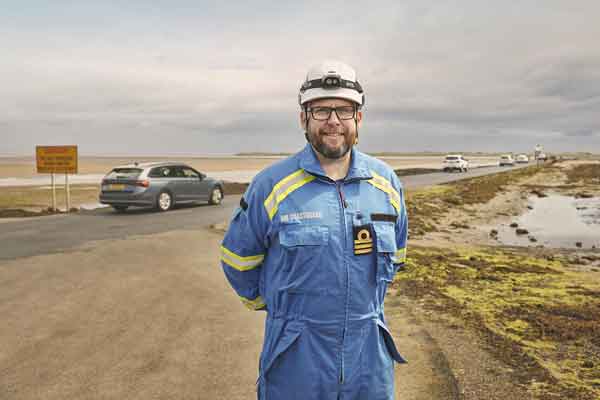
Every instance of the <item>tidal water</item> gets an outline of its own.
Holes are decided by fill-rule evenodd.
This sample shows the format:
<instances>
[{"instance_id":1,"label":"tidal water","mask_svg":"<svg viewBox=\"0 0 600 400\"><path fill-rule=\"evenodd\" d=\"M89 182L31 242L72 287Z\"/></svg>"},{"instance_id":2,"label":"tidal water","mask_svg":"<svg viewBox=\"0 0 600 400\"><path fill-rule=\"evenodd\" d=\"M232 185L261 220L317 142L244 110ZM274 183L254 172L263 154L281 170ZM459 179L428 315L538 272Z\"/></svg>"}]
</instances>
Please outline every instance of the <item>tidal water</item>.
<instances>
[{"instance_id":1,"label":"tidal water","mask_svg":"<svg viewBox=\"0 0 600 400\"><path fill-rule=\"evenodd\" d=\"M531 208L527 212L511 221L517 223L519 228L527 229L528 234L516 235L516 228L510 227L510 222L498 228L498 239L502 244L522 246L538 246L564 248L581 248L585 249L600 248L600 197L582 199L556 194L548 194L548 197L531 196L528 201ZM535 242L530 239L535 238ZM576 246L579 241L580 246Z\"/></svg>"}]
</instances>

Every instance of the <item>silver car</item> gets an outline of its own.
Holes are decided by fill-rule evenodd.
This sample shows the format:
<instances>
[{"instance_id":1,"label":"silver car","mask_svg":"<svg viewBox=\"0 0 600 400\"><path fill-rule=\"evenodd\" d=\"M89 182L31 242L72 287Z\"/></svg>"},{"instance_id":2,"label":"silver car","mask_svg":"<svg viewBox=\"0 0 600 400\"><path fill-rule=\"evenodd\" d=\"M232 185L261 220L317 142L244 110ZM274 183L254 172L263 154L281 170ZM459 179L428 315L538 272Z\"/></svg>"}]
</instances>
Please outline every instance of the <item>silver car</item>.
<instances>
[{"instance_id":1,"label":"silver car","mask_svg":"<svg viewBox=\"0 0 600 400\"><path fill-rule=\"evenodd\" d=\"M111 205L116 211L124 211L131 206L153 207L160 211L167 211L176 204L204 202L215 205L220 204L224 195L222 181L211 178L187 165L179 162L155 162L151 163L136 163L115 167L103 178L99 198L100 203Z\"/></svg>"}]
</instances>

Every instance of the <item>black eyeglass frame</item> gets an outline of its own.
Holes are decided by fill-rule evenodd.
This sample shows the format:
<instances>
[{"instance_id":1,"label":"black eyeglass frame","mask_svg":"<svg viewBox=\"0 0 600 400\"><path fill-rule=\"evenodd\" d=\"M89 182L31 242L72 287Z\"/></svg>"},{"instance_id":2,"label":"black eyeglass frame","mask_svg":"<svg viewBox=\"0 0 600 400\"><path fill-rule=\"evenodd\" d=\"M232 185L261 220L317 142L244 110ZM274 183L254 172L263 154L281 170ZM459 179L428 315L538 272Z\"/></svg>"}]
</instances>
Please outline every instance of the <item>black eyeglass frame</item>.
<instances>
[{"instance_id":1,"label":"black eyeglass frame","mask_svg":"<svg viewBox=\"0 0 600 400\"><path fill-rule=\"evenodd\" d=\"M319 121L328 121L331 117L331 113L335 110L336 115L339 120L350 120L356 118L357 106L346 106L334 107L318 106L313 108L306 108L306 112L310 112L313 119ZM351 116L346 118L342 118L338 112L338 109L349 109L351 108L353 112ZM315 115L315 110L328 110L327 118L317 118Z\"/></svg>"}]
</instances>

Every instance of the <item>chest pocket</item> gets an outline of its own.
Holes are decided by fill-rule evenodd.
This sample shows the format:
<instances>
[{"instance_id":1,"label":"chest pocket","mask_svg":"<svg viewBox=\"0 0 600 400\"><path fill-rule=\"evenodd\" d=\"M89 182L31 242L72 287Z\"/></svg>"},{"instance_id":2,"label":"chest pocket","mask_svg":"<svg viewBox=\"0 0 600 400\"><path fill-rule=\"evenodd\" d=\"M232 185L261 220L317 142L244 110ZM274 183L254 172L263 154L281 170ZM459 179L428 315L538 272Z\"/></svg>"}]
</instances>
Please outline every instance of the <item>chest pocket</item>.
<instances>
[{"instance_id":1,"label":"chest pocket","mask_svg":"<svg viewBox=\"0 0 600 400\"><path fill-rule=\"evenodd\" d=\"M327 226L315 225L290 224L281 226L279 234L279 241L282 248L282 254L283 258L282 263L284 270L300 270L307 272L316 267L319 262L319 258L329 241L329 229Z\"/></svg>"},{"instance_id":2,"label":"chest pocket","mask_svg":"<svg viewBox=\"0 0 600 400\"><path fill-rule=\"evenodd\" d=\"M300 246L317 246L328 244L329 234L328 226L310 225L291 224L282 226L279 235L280 244L284 247L289 248Z\"/></svg>"},{"instance_id":3,"label":"chest pocket","mask_svg":"<svg viewBox=\"0 0 600 400\"><path fill-rule=\"evenodd\" d=\"M397 250L395 230L395 223L384 221L372 221L376 239L377 255L377 266L376 277L378 281L383 280L388 282L392 282L395 272L395 268L393 262L392 257Z\"/></svg>"}]
</instances>

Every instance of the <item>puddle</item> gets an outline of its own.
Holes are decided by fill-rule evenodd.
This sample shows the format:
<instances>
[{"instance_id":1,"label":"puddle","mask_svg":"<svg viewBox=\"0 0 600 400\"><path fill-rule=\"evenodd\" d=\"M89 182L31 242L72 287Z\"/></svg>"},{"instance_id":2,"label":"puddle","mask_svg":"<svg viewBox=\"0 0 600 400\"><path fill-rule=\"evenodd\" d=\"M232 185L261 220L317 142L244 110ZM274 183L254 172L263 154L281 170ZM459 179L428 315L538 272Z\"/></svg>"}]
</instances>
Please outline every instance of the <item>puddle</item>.
<instances>
[{"instance_id":1,"label":"puddle","mask_svg":"<svg viewBox=\"0 0 600 400\"><path fill-rule=\"evenodd\" d=\"M109 207L109 205L103 204L96 202L92 202L94 203L83 203L79 205L79 208L82 210L92 210L100 208L104 208Z\"/></svg>"},{"instance_id":2,"label":"puddle","mask_svg":"<svg viewBox=\"0 0 600 400\"><path fill-rule=\"evenodd\" d=\"M498 228L498 240L505 245L557 247L566 248L578 248L576 242L581 242L581 248L587 249L594 248L600 248L600 197L578 199L568 196L548 193L548 197L541 198L534 196L529 198L529 205L533 208L522 215L512 220L518 224L518 228L526 229L528 234L516 235L516 228L510 227L508 223ZM537 242L531 242L530 237L536 238Z\"/></svg>"}]
</instances>

